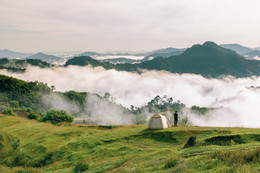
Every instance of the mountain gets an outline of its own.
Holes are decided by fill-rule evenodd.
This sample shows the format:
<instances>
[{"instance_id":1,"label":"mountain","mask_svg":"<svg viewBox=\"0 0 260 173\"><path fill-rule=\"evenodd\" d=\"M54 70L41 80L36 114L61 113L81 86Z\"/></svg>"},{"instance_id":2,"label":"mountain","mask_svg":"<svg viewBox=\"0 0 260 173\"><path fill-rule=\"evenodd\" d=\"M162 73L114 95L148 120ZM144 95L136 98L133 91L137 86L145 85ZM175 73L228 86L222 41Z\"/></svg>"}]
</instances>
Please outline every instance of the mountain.
<instances>
[{"instance_id":1,"label":"mountain","mask_svg":"<svg viewBox=\"0 0 260 173\"><path fill-rule=\"evenodd\" d=\"M16 59L20 59L30 56L31 54L22 53L13 51L6 49L2 50L0 50L0 58Z\"/></svg>"},{"instance_id":2,"label":"mountain","mask_svg":"<svg viewBox=\"0 0 260 173\"><path fill-rule=\"evenodd\" d=\"M218 77L224 75L231 75L237 77L247 77L253 75L260 75L260 70L258 66L259 62L255 61L255 63L251 62L247 60L243 57L235 52L231 50L223 48L212 42L206 42L202 45L195 45L188 49L180 56L171 57L168 59L169 63L173 65L173 68L169 71L179 73L187 73L200 74L204 76L211 77Z\"/></svg>"},{"instance_id":3,"label":"mountain","mask_svg":"<svg viewBox=\"0 0 260 173\"><path fill-rule=\"evenodd\" d=\"M181 55L172 56L168 58L164 58L160 57L149 61L145 61L141 63L137 64L131 64L127 63L123 64L113 64L106 62L106 63L94 60L90 57L76 57L66 62L66 66L71 65L80 65L82 66L87 65L98 66L102 66L107 69L113 68L120 71L130 71L141 72L142 69L153 70L164 70L169 72L182 74L184 73L199 74L205 77L219 77L227 75L231 75L235 77L246 77L254 75L260 76L260 71L259 67L260 63L259 61L250 60L246 60L243 56L237 54L236 52L229 49L226 49L212 42L206 42L202 45L195 45L190 48L186 49Z\"/></svg>"},{"instance_id":4,"label":"mountain","mask_svg":"<svg viewBox=\"0 0 260 173\"><path fill-rule=\"evenodd\" d=\"M134 60L129 58L125 58L121 57L123 58L118 57L120 58L115 58L109 59L99 60L102 62L109 62L114 64L123 63L131 63L140 62L138 60Z\"/></svg>"},{"instance_id":5,"label":"mountain","mask_svg":"<svg viewBox=\"0 0 260 173\"><path fill-rule=\"evenodd\" d=\"M151 52L147 53L147 55L141 60L144 61L152 60L152 59L157 57L168 58L168 57L182 54L185 50L186 49L180 49L169 47L170 48L166 48L155 50Z\"/></svg>"},{"instance_id":6,"label":"mountain","mask_svg":"<svg viewBox=\"0 0 260 173\"><path fill-rule=\"evenodd\" d=\"M224 48L233 50L239 54L242 54L252 51L252 49L238 44L221 44L220 46Z\"/></svg>"},{"instance_id":7,"label":"mountain","mask_svg":"<svg viewBox=\"0 0 260 173\"><path fill-rule=\"evenodd\" d=\"M181 49L174 48L170 47L166 48L164 48L152 51L153 52L149 52L149 54L161 54L168 53L181 50Z\"/></svg>"},{"instance_id":8,"label":"mountain","mask_svg":"<svg viewBox=\"0 0 260 173\"><path fill-rule=\"evenodd\" d=\"M242 54L249 59L255 59L259 60L260 55L260 51L259 50L255 50Z\"/></svg>"},{"instance_id":9,"label":"mountain","mask_svg":"<svg viewBox=\"0 0 260 173\"><path fill-rule=\"evenodd\" d=\"M166 48L150 51L152 52L136 53L129 53L125 52L117 53L113 53L109 52L105 53L100 53L92 52L90 51L79 54L79 56L86 56L90 57L94 59L97 57L101 57L103 58L102 60L96 59L98 60L102 62L110 62L114 64L122 63L120 64L127 63L138 63L144 61L150 60L154 58L155 57L161 57L165 58L176 55L180 55L186 49L180 49L169 47L167 48ZM132 58L134 57L144 57L144 58L140 60L136 60Z\"/></svg>"},{"instance_id":10,"label":"mountain","mask_svg":"<svg viewBox=\"0 0 260 173\"><path fill-rule=\"evenodd\" d=\"M51 55L48 55L40 52L38 53L37 53L28 57L25 58L28 59L37 59L48 62L49 63L53 63L58 62L63 60L63 58Z\"/></svg>"},{"instance_id":11,"label":"mountain","mask_svg":"<svg viewBox=\"0 0 260 173\"><path fill-rule=\"evenodd\" d=\"M70 59L66 62L64 66L66 67L70 65L86 66L89 65L94 66L92 67L102 66L107 69L115 68L114 67L114 65L110 63L106 62L102 62L94 59L88 56L78 56L80 57L75 57L71 59Z\"/></svg>"},{"instance_id":12,"label":"mountain","mask_svg":"<svg viewBox=\"0 0 260 173\"><path fill-rule=\"evenodd\" d=\"M102 55L102 54L94 52L87 51L89 52L84 52L79 55L80 56L98 56Z\"/></svg>"}]
</instances>

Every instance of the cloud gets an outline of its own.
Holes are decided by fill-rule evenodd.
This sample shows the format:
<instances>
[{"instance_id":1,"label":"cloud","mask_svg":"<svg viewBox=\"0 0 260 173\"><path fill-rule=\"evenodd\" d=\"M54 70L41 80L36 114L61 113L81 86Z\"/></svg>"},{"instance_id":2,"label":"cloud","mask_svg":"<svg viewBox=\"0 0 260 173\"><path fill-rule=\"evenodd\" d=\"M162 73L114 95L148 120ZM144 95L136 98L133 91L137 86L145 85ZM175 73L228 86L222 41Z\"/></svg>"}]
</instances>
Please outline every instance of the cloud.
<instances>
[{"instance_id":1,"label":"cloud","mask_svg":"<svg viewBox=\"0 0 260 173\"><path fill-rule=\"evenodd\" d=\"M85 113L85 115L81 115L82 118L89 118L89 121L95 124L104 125L130 125L134 123L133 120L133 114L132 114L124 109L124 108L106 100L100 98L94 95L88 95L86 99L86 104L88 108L87 110L89 115L88 117Z\"/></svg>"},{"instance_id":2,"label":"cloud","mask_svg":"<svg viewBox=\"0 0 260 173\"><path fill-rule=\"evenodd\" d=\"M179 75L161 71L145 71L141 74L126 72L119 72L115 70L106 70L100 67L95 68L89 67L84 67L70 66L66 68L62 67L55 68L43 69L36 67L29 67L24 74L6 72L6 70L0 70L1 74L12 76L20 79L32 81L38 80L51 85L55 85L56 89L60 91L67 91L71 90L95 93L103 96L105 92L109 92L116 99L115 102L124 106L130 107L130 105L141 106L145 104L157 95L172 97L175 101L179 100L188 107L195 105L199 106L216 107L220 108L204 117L195 115L191 113L188 114L194 125L219 126L228 126L259 127L260 118L259 114L260 110L258 104L260 101L260 90L255 86L259 86L260 81L260 77L244 78L236 79L232 77L228 77L221 79L207 79L199 75L187 74ZM97 110L101 110L95 114L102 117L105 112L110 112L109 114L117 117L116 124L120 124L122 120L119 115L123 115L122 110L117 110L110 106L108 106L109 111L106 108L109 103L102 103L94 104L98 99L97 97L87 101L86 104L91 105L92 111ZM65 103L62 107L68 107ZM111 122L108 118L107 122ZM61 105L56 103L56 106Z\"/></svg>"},{"instance_id":3,"label":"cloud","mask_svg":"<svg viewBox=\"0 0 260 173\"><path fill-rule=\"evenodd\" d=\"M58 0L54 1L48 0L26 0L22 1L14 0L1 0L0 3L0 37L4 38L0 46L5 48L35 51L59 51L70 50L84 51L91 50L95 51L116 50L127 50L131 49L134 51L149 50L172 46L179 47L186 47L209 40L213 40L219 43L228 42L238 42L252 46L258 46L259 42L255 39L260 33L260 28L258 14L259 1L255 0L248 1L242 0L231 0L227 1L219 0L214 0L210 1L202 0L193 1L187 0L166 0L162 1L156 0L133 0L129 1L123 0L98 0L94 1L88 0L80 0L76 1L68 0L64 1ZM25 41L29 44L24 45Z\"/></svg>"}]
</instances>

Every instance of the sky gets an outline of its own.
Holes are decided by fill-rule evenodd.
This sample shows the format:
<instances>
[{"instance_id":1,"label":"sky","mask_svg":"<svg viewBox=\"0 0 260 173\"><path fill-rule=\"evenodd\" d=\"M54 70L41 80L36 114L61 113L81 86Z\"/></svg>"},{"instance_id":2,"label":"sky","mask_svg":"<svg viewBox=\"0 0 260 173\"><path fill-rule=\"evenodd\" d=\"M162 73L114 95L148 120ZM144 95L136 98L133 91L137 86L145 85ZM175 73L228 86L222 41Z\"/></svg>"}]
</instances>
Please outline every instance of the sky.
<instances>
[{"instance_id":1,"label":"sky","mask_svg":"<svg viewBox=\"0 0 260 173\"><path fill-rule=\"evenodd\" d=\"M219 44L228 43L238 43L251 48L260 46L260 26L260 15L259 11L260 5L260 0L130 0L37 0L0 0L0 49L9 49L22 52L55 51L95 51L99 52L112 51L148 51L161 48L170 47L184 48L210 40Z\"/></svg>"}]
</instances>

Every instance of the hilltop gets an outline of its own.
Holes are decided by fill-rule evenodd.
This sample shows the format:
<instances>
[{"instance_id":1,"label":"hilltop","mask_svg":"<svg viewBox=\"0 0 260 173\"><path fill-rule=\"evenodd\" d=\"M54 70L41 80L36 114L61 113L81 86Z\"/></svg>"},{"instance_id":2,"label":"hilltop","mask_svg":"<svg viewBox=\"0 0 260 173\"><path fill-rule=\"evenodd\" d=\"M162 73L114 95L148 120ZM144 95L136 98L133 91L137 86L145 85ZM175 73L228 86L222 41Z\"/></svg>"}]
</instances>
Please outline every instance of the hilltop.
<instances>
[{"instance_id":1,"label":"hilltop","mask_svg":"<svg viewBox=\"0 0 260 173\"><path fill-rule=\"evenodd\" d=\"M63 60L64 59L56 56L50 55L45 54L41 52L40 52L38 53L37 53L26 58L29 59L37 59L48 62L49 63L53 63L58 62Z\"/></svg>"},{"instance_id":2,"label":"hilltop","mask_svg":"<svg viewBox=\"0 0 260 173\"><path fill-rule=\"evenodd\" d=\"M204 127L181 126L173 127L163 130L149 130L146 125L122 126L93 126L66 124L57 126L47 123L40 123L34 120L30 120L14 116L0 115L0 169L4 172L24 171L35 172L73 172L80 169L89 172L238 172L258 172L260 164L260 129L230 128ZM190 136L196 136L196 146L184 148L186 142Z\"/></svg>"}]
</instances>

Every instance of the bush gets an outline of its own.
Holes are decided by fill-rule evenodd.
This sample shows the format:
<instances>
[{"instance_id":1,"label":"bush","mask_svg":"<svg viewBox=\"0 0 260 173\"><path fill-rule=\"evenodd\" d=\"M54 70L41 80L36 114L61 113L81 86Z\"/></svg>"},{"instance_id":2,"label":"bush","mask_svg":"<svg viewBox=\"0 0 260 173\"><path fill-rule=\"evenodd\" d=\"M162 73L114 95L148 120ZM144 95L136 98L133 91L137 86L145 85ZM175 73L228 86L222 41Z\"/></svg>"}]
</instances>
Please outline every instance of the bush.
<instances>
[{"instance_id":1,"label":"bush","mask_svg":"<svg viewBox=\"0 0 260 173\"><path fill-rule=\"evenodd\" d=\"M35 113L31 113L28 115L28 119L35 119L35 120L39 119L40 115L39 117L39 114Z\"/></svg>"},{"instance_id":2,"label":"bush","mask_svg":"<svg viewBox=\"0 0 260 173\"><path fill-rule=\"evenodd\" d=\"M89 169L89 165L85 163L81 162L79 162L75 165L74 172L76 173L80 173L85 171Z\"/></svg>"},{"instance_id":3,"label":"bush","mask_svg":"<svg viewBox=\"0 0 260 173\"><path fill-rule=\"evenodd\" d=\"M3 109L2 114L11 115L15 116L15 112L14 114L13 110L9 109L5 110L4 111Z\"/></svg>"},{"instance_id":4,"label":"bush","mask_svg":"<svg viewBox=\"0 0 260 173\"><path fill-rule=\"evenodd\" d=\"M169 169L178 165L178 160L174 158L171 158L165 161L165 168L168 169Z\"/></svg>"},{"instance_id":5,"label":"bush","mask_svg":"<svg viewBox=\"0 0 260 173\"><path fill-rule=\"evenodd\" d=\"M63 122L73 122L74 118L74 117L67 113L66 111L62 110L49 110L47 113L42 119L43 122L51 122L53 124L57 124Z\"/></svg>"}]
</instances>

